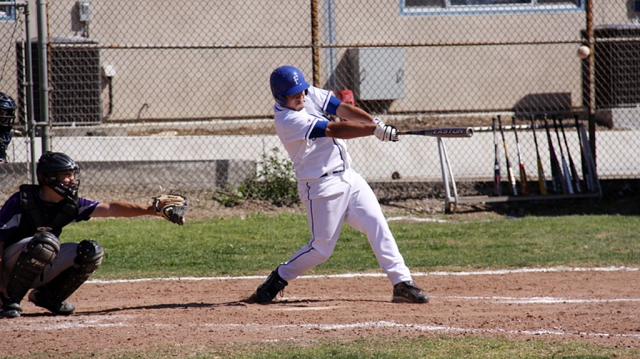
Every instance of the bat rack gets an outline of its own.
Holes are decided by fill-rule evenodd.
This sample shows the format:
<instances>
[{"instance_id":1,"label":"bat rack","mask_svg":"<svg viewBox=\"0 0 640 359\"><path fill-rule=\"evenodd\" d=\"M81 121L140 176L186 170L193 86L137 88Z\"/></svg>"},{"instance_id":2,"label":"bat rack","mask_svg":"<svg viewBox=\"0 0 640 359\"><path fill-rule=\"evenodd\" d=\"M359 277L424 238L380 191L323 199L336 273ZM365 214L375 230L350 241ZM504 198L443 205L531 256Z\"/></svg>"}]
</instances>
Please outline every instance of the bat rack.
<instances>
[{"instance_id":1,"label":"bat rack","mask_svg":"<svg viewBox=\"0 0 640 359\"><path fill-rule=\"evenodd\" d=\"M589 193L563 194L549 194L545 195L533 194L526 196L489 196L485 195L475 196L459 196L455 180L446 148L442 137L437 137L438 150L440 159L441 169L445 193L445 213L455 213L459 204L488 203L527 201L560 200L567 199L598 198L602 197L602 189L595 168L595 164L590 149L590 144L583 124L579 124L580 135L584 143L585 151L585 156L588 164L593 171L594 175L594 182L596 190ZM492 127L475 127L473 132L483 132L492 131ZM518 129L530 129L532 126L517 126ZM512 129L512 126L504 126L505 130ZM575 127L575 125L566 125L566 127ZM536 128L545 128L537 126Z\"/></svg>"}]
</instances>

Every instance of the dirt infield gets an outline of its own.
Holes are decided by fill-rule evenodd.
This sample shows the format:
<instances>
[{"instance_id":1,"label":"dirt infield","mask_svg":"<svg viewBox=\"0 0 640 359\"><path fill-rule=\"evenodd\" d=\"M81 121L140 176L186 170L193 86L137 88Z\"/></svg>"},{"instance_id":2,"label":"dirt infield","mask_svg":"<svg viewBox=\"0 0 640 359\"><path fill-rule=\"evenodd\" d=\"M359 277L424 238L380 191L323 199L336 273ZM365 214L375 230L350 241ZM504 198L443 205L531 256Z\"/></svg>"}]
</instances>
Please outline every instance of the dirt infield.
<instances>
[{"instance_id":1,"label":"dirt infield","mask_svg":"<svg viewBox=\"0 0 640 359\"><path fill-rule=\"evenodd\" d=\"M637 289L638 268L603 268L587 270L553 268L525 270L458 273L416 273L414 279L432 297L429 304L391 304L391 284L381 275L305 276L291 282L277 302L269 305L247 304L243 302L265 277L219 278L196 278L107 282L89 281L69 299L77 306L77 313L69 317L56 317L24 300L22 318L0 320L5 344L0 348L1 356L48 351L54 356L75 353L114 354L142 350L155 344L198 345L216 349L233 342L254 342L284 340L313 340L321 338L352 338L376 335L423 337L446 335L458 336L471 335L521 339L595 343L608 346L640 348L640 294Z\"/></svg>"}]
</instances>

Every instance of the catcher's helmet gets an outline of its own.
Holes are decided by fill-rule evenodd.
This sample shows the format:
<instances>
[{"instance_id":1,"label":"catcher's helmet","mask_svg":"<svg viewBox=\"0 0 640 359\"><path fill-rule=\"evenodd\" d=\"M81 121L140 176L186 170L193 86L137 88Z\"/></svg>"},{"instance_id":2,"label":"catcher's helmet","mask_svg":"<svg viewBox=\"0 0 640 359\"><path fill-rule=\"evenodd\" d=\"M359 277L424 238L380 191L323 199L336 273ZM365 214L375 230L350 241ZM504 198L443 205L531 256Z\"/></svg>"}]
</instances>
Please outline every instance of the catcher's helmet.
<instances>
[{"instance_id":1,"label":"catcher's helmet","mask_svg":"<svg viewBox=\"0 0 640 359\"><path fill-rule=\"evenodd\" d=\"M287 102L285 96L292 95L308 89L310 86L305 80L301 71L295 67L287 65L276 68L272 73L270 77L270 81L271 91L274 98L279 104L283 105Z\"/></svg>"},{"instance_id":2,"label":"catcher's helmet","mask_svg":"<svg viewBox=\"0 0 640 359\"><path fill-rule=\"evenodd\" d=\"M45 152L38 161L36 171L39 185L45 185L51 188L60 195L71 201L77 200L78 196L78 190L80 182L79 175L79 167L77 163L66 154L58 152ZM61 174L72 170L74 177L74 181L67 185L63 184Z\"/></svg>"},{"instance_id":3,"label":"catcher's helmet","mask_svg":"<svg viewBox=\"0 0 640 359\"><path fill-rule=\"evenodd\" d=\"M15 112L17 107L15 102L13 98L8 95L4 93L0 92L0 126L10 127L13 123L15 118Z\"/></svg>"}]
</instances>

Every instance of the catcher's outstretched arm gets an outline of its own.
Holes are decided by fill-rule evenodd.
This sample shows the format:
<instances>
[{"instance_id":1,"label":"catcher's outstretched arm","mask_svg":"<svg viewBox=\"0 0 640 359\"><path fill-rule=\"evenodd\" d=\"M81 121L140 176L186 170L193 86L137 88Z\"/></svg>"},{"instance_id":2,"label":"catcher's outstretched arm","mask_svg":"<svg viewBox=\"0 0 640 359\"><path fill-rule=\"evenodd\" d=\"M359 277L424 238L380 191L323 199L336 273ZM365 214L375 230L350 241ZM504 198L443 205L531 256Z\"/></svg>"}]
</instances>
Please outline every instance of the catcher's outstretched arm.
<instances>
[{"instance_id":1,"label":"catcher's outstretched arm","mask_svg":"<svg viewBox=\"0 0 640 359\"><path fill-rule=\"evenodd\" d=\"M156 212L153 206L145 205L130 202L118 201L113 202L99 204L91 215L91 217L134 217L148 215L156 215Z\"/></svg>"}]
</instances>

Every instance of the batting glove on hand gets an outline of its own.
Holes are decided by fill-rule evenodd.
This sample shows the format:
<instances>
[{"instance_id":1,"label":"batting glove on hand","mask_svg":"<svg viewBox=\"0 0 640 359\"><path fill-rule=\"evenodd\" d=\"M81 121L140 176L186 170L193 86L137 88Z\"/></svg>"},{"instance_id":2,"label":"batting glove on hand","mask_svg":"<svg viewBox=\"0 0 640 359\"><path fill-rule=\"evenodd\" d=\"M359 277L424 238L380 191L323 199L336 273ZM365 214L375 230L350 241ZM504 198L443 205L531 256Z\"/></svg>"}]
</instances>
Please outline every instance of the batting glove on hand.
<instances>
[{"instance_id":1,"label":"batting glove on hand","mask_svg":"<svg viewBox=\"0 0 640 359\"><path fill-rule=\"evenodd\" d=\"M389 125L384 125L382 126L378 126L374 131L374 135L380 140L384 142L386 142L390 141L394 142L398 141L397 129L393 126Z\"/></svg>"},{"instance_id":2,"label":"batting glove on hand","mask_svg":"<svg viewBox=\"0 0 640 359\"><path fill-rule=\"evenodd\" d=\"M384 127L385 125L383 121L377 117L375 117L372 122L375 124L380 127Z\"/></svg>"}]
</instances>

